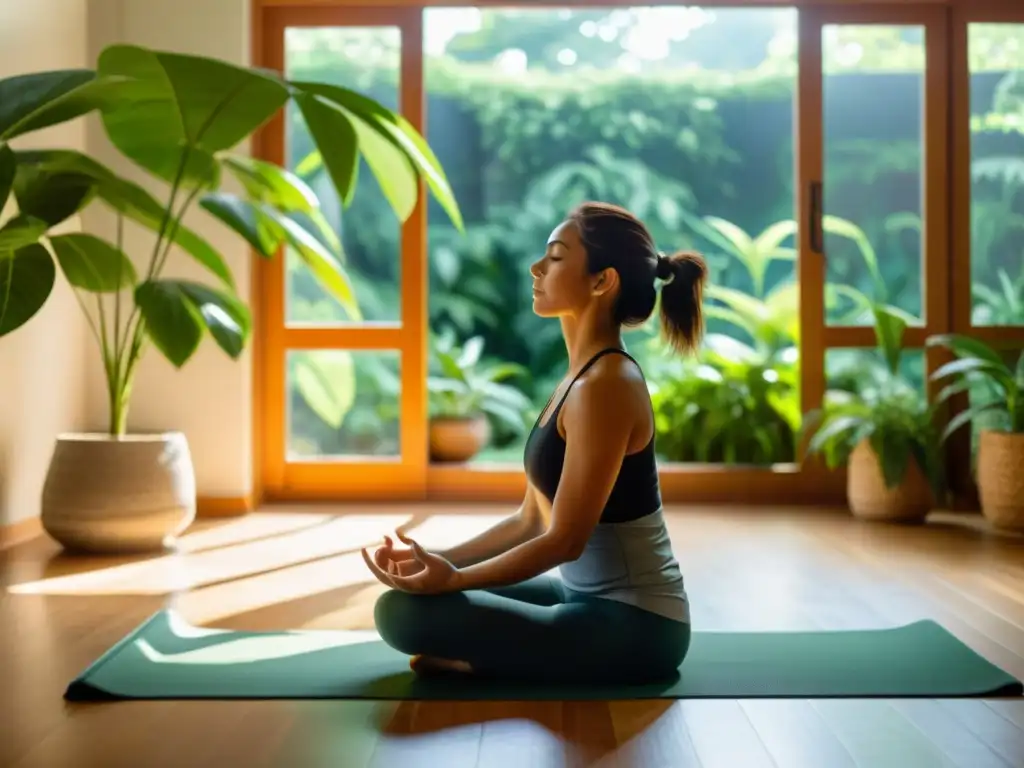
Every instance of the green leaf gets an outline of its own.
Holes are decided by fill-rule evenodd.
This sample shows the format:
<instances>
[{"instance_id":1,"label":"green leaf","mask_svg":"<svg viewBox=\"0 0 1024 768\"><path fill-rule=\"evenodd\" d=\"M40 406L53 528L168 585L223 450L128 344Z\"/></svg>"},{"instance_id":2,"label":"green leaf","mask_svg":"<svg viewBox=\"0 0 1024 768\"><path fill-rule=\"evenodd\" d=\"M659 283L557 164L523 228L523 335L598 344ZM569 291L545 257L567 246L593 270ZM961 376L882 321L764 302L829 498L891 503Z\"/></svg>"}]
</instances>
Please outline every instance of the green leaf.
<instances>
[{"instance_id":1,"label":"green leaf","mask_svg":"<svg viewBox=\"0 0 1024 768\"><path fill-rule=\"evenodd\" d=\"M380 176L374 166L373 159L378 147L366 144L366 137L372 135L381 136L401 151L427 183L430 189L457 229L463 231L464 225L454 193L445 175L443 168L425 140L405 118L387 109L378 103L354 91L339 86L306 82L291 82L292 86L327 99L359 119L353 124L359 138L361 152L379 180ZM371 130L365 132L360 126L360 121Z\"/></svg>"},{"instance_id":2,"label":"green leaf","mask_svg":"<svg viewBox=\"0 0 1024 768\"><path fill-rule=\"evenodd\" d=\"M44 169L46 173L80 173L96 180L96 195L109 207L155 232L160 231L166 208L140 186L117 176L107 168L86 155L70 150L18 151L19 168L22 164L32 164ZM234 279L222 257L202 238L182 223L175 232L174 242L228 286L234 288Z\"/></svg>"},{"instance_id":3,"label":"green leaf","mask_svg":"<svg viewBox=\"0 0 1024 768\"><path fill-rule=\"evenodd\" d=\"M325 290L339 302L352 319L357 321L363 318L349 278L335 258L320 241L293 220L270 209L262 209L269 215L283 228L286 240L295 250L297 254Z\"/></svg>"},{"instance_id":4,"label":"green leaf","mask_svg":"<svg viewBox=\"0 0 1024 768\"><path fill-rule=\"evenodd\" d=\"M348 207L354 196L358 174L359 144L355 128L347 115L341 111L310 94L295 92L292 97L300 110L312 138L318 149L312 156L316 157L326 169L343 204ZM304 165L307 170L310 164L308 156Z\"/></svg>"},{"instance_id":5,"label":"green leaf","mask_svg":"<svg viewBox=\"0 0 1024 768\"><path fill-rule=\"evenodd\" d=\"M100 75L124 77L130 81L124 88L131 96L103 114L103 123L111 141L121 152L140 166L171 183L177 177L183 154L188 153L182 182L187 187L214 187L219 179L219 164L214 154L237 145L274 115L288 100L288 91L282 82L268 73L236 66L210 58L152 50L132 45L112 45L100 54L98 68Z\"/></svg>"},{"instance_id":6,"label":"green leaf","mask_svg":"<svg viewBox=\"0 0 1024 768\"><path fill-rule=\"evenodd\" d=\"M935 398L935 406L940 405L952 397L970 389L972 382L970 378L964 377L962 380L946 385Z\"/></svg>"},{"instance_id":7,"label":"green leaf","mask_svg":"<svg viewBox=\"0 0 1024 768\"><path fill-rule=\"evenodd\" d=\"M177 368L181 368L197 350L202 338L204 321L200 314L178 283L171 281L147 281L138 285L135 291L135 299L145 324L145 331L162 354Z\"/></svg>"},{"instance_id":8,"label":"green leaf","mask_svg":"<svg viewBox=\"0 0 1024 768\"><path fill-rule=\"evenodd\" d=\"M312 411L327 425L335 429L340 429L355 400L356 382L354 362L351 354L343 350L322 350L313 355L304 354L298 358L293 376L296 388Z\"/></svg>"},{"instance_id":9,"label":"green leaf","mask_svg":"<svg viewBox=\"0 0 1024 768\"><path fill-rule=\"evenodd\" d=\"M177 280L144 281L136 290L136 299L146 323L146 329L156 345L175 366L180 368L196 352L205 327L219 347L235 360L239 357L252 328L250 312L237 297L194 282Z\"/></svg>"},{"instance_id":10,"label":"green leaf","mask_svg":"<svg viewBox=\"0 0 1024 768\"><path fill-rule=\"evenodd\" d=\"M891 430L877 430L870 436L870 441L879 463L886 486L891 489L899 485L905 477L911 457L910 442L904 434Z\"/></svg>"},{"instance_id":11,"label":"green leaf","mask_svg":"<svg viewBox=\"0 0 1024 768\"><path fill-rule=\"evenodd\" d=\"M974 406L958 413L947 425L941 436L941 441L944 442L953 434L964 425L972 421L980 415L989 411L1006 411L1005 404L998 402L989 402Z\"/></svg>"},{"instance_id":12,"label":"green leaf","mask_svg":"<svg viewBox=\"0 0 1024 768\"><path fill-rule=\"evenodd\" d=\"M973 373L979 373L987 375L1003 388L1008 389L1013 387L1012 374L1006 364L1000 360L999 364L995 364L987 360L976 358L960 358L940 366L931 376L931 380L938 380L953 375L963 375Z\"/></svg>"},{"instance_id":13,"label":"green leaf","mask_svg":"<svg viewBox=\"0 0 1024 768\"><path fill-rule=\"evenodd\" d=\"M298 176L275 164L255 158L229 156L222 158L222 163L242 184L251 200L268 204L281 211L292 214L297 213L305 214L314 226L322 241L334 252L340 252L342 248L340 240L323 214L318 199L312 189ZM339 142L336 136L333 142Z\"/></svg>"},{"instance_id":14,"label":"green leaf","mask_svg":"<svg viewBox=\"0 0 1024 768\"><path fill-rule=\"evenodd\" d=\"M115 292L134 285L137 277L133 264L123 252L100 238L88 234L74 233L49 238L63 273L71 285L77 288L96 293Z\"/></svg>"},{"instance_id":15,"label":"green leaf","mask_svg":"<svg viewBox=\"0 0 1024 768\"><path fill-rule=\"evenodd\" d=\"M92 70L76 69L31 73L0 80L0 140L8 140L20 135L73 119L97 109L112 106L122 97L123 78L117 77L98 77Z\"/></svg>"},{"instance_id":16,"label":"green leaf","mask_svg":"<svg viewBox=\"0 0 1024 768\"><path fill-rule=\"evenodd\" d=\"M285 236L283 227L279 224L258 205L226 193L214 193L203 196L199 205L243 237L262 255L269 258L274 256L284 240Z\"/></svg>"},{"instance_id":17,"label":"green leaf","mask_svg":"<svg viewBox=\"0 0 1024 768\"><path fill-rule=\"evenodd\" d=\"M44 167L23 163L18 166L13 186L19 210L23 213L43 221L50 227L56 226L85 208L94 197L96 189L96 181L87 174L60 171L50 172Z\"/></svg>"},{"instance_id":18,"label":"green leaf","mask_svg":"<svg viewBox=\"0 0 1024 768\"><path fill-rule=\"evenodd\" d=\"M15 155L8 145L4 144L0 144L0 212L2 212L6 204L16 173L17 168Z\"/></svg>"},{"instance_id":19,"label":"green leaf","mask_svg":"<svg viewBox=\"0 0 1024 768\"><path fill-rule=\"evenodd\" d=\"M41 245L33 242L14 251L0 251L0 337L12 332L26 323L44 306L55 284L56 270L49 252Z\"/></svg>"},{"instance_id":20,"label":"green leaf","mask_svg":"<svg viewBox=\"0 0 1024 768\"><path fill-rule=\"evenodd\" d=\"M0 252L15 250L36 243L47 232L46 222L20 213L20 215L10 218L0 230Z\"/></svg>"},{"instance_id":21,"label":"green leaf","mask_svg":"<svg viewBox=\"0 0 1024 768\"><path fill-rule=\"evenodd\" d=\"M222 164L240 181L250 198L259 202L267 202L284 211L300 211L307 212L317 209L319 204L316 195L309 186L296 175L281 167L269 162L255 158L240 156L226 156L221 159Z\"/></svg>"},{"instance_id":22,"label":"green leaf","mask_svg":"<svg viewBox=\"0 0 1024 768\"><path fill-rule=\"evenodd\" d=\"M907 324L901 316L886 306L877 304L872 307L875 320L875 329L878 346L886 360L890 373L897 374L902 353L902 340Z\"/></svg>"},{"instance_id":23,"label":"green leaf","mask_svg":"<svg viewBox=\"0 0 1024 768\"><path fill-rule=\"evenodd\" d=\"M976 358L987 361L997 366L1006 366L998 352L979 340L956 334L940 334L929 337L926 342L927 346L940 346L948 348L959 358Z\"/></svg>"},{"instance_id":24,"label":"green leaf","mask_svg":"<svg viewBox=\"0 0 1024 768\"><path fill-rule=\"evenodd\" d=\"M233 359L238 359L252 330L252 319L247 307L236 297L227 293L215 290L199 283L179 281L175 284L198 312L211 335L220 348Z\"/></svg>"},{"instance_id":25,"label":"green leaf","mask_svg":"<svg viewBox=\"0 0 1024 768\"><path fill-rule=\"evenodd\" d=\"M852 416L841 416L836 418L829 419L820 430L816 432L808 445L808 452L813 453L821 452L826 445L846 433L860 426L863 419Z\"/></svg>"}]
</instances>

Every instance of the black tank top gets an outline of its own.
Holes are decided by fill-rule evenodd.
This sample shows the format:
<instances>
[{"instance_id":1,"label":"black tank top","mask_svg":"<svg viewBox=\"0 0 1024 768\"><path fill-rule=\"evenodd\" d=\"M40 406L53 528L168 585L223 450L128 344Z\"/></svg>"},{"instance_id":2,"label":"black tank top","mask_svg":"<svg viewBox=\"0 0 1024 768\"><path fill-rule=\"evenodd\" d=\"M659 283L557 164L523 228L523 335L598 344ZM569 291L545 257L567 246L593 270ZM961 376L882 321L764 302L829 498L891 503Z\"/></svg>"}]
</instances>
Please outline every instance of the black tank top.
<instances>
[{"instance_id":1,"label":"black tank top","mask_svg":"<svg viewBox=\"0 0 1024 768\"><path fill-rule=\"evenodd\" d=\"M652 433L651 441L640 451L624 456L618 475L600 519L601 523L625 522L637 519L657 511L662 504L655 450L655 438ZM524 458L526 475L535 488L550 501L554 500L563 468L566 444L558 429L558 418L561 408L573 385L604 354L617 353L624 355L640 368L636 360L623 350L609 347L599 352L588 361L575 376L544 425L540 423L553 398L554 392L538 417L526 443Z\"/></svg>"}]
</instances>

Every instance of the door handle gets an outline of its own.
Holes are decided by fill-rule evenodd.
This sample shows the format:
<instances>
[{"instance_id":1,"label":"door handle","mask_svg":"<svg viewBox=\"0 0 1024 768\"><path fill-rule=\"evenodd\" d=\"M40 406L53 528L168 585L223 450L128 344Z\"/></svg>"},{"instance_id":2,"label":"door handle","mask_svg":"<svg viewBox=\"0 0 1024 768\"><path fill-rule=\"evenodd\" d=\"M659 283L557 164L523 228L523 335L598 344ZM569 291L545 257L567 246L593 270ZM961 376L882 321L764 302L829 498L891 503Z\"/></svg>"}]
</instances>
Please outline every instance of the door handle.
<instances>
[{"instance_id":1,"label":"door handle","mask_svg":"<svg viewBox=\"0 0 1024 768\"><path fill-rule=\"evenodd\" d=\"M808 213L811 250L816 253L823 254L823 217L822 194L822 181L811 181L809 189L809 209Z\"/></svg>"}]
</instances>

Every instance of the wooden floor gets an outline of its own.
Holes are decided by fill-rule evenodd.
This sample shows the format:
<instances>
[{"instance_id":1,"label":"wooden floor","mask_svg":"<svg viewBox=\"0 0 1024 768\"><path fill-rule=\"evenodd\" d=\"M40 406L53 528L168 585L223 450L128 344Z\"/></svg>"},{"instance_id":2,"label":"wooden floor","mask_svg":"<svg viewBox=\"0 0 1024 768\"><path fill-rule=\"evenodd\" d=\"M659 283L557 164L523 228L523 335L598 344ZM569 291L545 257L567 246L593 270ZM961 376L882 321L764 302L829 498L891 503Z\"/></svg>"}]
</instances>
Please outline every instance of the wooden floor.
<instances>
[{"instance_id":1,"label":"wooden floor","mask_svg":"<svg viewBox=\"0 0 1024 768\"><path fill-rule=\"evenodd\" d=\"M170 603L195 623L235 628L372 628L372 603L382 589L366 572L357 550L399 524L411 524L427 545L469 535L496 520L505 509L482 507L435 515L429 507L390 507L331 514L312 508L267 511L241 519L199 525L185 536L178 554L135 560L70 559L42 538L0 555L0 766L36 767L265 766L501 767L606 766L745 768L776 766L902 768L1024 766L1024 704L1019 700L838 700L533 703L407 703L274 701L64 703L61 695L68 681L154 610ZM821 511L678 508L669 513L676 552L685 570L696 629L749 629L887 627L930 616L995 663L1024 680L1024 538L989 533L975 517L938 517L925 526L908 528L855 522L844 514Z\"/></svg>"}]
</instances>

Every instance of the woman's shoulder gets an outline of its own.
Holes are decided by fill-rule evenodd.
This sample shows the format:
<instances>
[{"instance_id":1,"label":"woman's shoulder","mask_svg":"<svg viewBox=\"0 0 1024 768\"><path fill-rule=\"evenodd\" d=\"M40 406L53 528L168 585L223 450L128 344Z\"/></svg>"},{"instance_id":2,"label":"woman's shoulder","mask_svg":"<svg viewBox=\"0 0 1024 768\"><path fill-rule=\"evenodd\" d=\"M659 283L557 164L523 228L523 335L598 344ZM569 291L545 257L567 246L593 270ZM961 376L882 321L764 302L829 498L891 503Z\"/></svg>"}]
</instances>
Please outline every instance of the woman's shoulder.
<instances>
[{"instance_id":1,"label":"woman's shoulder","mask_svg":"<svg viewBox=\"0 0 1024 768\"><path fill-rule=\"evenodd\" d=\"M613 353L604 355L593 363L587 371L577 379L573 386L582 396L608 405L617 405L623 400L632 401L638 393L647 396L647 385L639 365L632 359L623 354Z\"/></svg>"}]
</instances>

